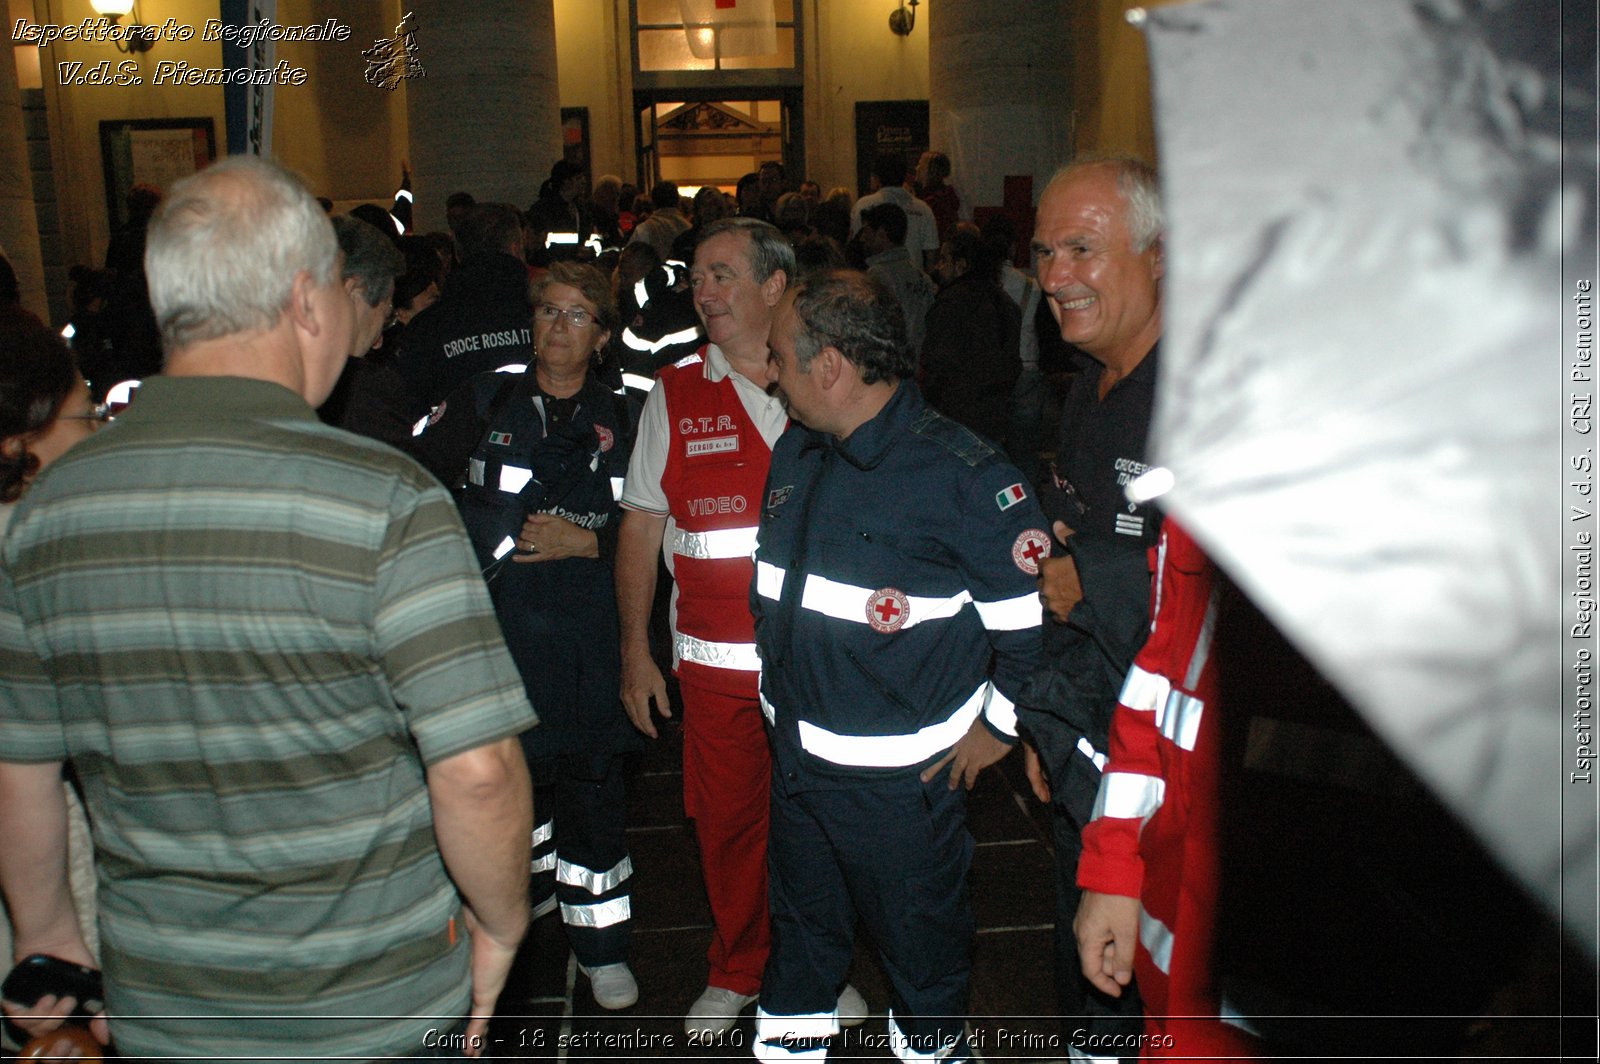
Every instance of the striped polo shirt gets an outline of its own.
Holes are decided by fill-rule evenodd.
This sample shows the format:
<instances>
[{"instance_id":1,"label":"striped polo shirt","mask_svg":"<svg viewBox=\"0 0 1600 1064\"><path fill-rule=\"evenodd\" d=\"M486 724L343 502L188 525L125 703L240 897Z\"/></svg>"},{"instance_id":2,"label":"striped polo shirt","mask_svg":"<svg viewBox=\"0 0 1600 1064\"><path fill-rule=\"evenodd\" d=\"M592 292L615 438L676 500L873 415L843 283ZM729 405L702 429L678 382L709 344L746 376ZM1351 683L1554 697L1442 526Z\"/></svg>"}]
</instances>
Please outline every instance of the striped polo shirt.
<instances>
[{"instance_id":1,"label":"striped polo shirt","mask_svg":"<svg viewBox=\"0 0 1600 1064\"><path fill-rule=\"evenodd\" d=\"M236 377L152 378L119 420L42 473L15 515L0 557L0 758L23 763L72 759L84 783L95 834L104 966L114 1034L124 1056L393 1055L419 1051L423 1033L466 1014L469 952L459 901L436 844L423 766L524 730L535 723L451 498L419 465L382 445L321 425L302 398L275 384Z\"/></svg>"}]
</instances>

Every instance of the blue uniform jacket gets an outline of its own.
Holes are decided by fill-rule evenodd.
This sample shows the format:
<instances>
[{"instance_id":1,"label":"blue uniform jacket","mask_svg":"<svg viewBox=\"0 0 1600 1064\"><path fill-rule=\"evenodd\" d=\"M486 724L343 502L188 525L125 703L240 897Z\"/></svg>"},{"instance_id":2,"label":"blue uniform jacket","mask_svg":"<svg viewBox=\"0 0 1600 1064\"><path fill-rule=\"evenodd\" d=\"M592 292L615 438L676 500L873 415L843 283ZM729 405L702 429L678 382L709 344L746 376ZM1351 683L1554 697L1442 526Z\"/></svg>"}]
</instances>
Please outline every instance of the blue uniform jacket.
<instances>
[{"instance_id":1,"label":"blue uniform jacket","mask_svg":"<svg viewBox=\"0 0 1600 1064\"><path fill-rule=\"evenodd\" d=\"M541 708L541 725L520 737L531 760L559 754L613 754L642 748L642 738L627 720L620 698L620 641L612 569L620 507L616 501L631 452L640 404L615 395L591 372L578 394L569 418L555 420L531 370L525 375L480 373L448 398L418 444L432 468L454 485L465 466L467 480L458 493L458 506L484 572L508 648L521 673L530 701ZM528 513L554 513L597 534L600 558L577 557L532 564L512 562L516 538Z\"/></svg>"},{"instance_id":2,"label":"blue uniform jacket","mask_svg":"<svg viewBox=\"0 0 1600 1064\"><path fill-rule=\"evenodd\" d=\"M775 447L763 505L751 601L762 668L762 706L772 727L777 765L787 785L829 785L827 781L919 771L949 750L977 717L1006 742L1016 741L1015 697L1039 663L1041 610L1037 586L1038 560L1051 549L1043 517L1022 475L993 447L927 406L916 384L903 381L887 406L843 441L793 424Z\"/></svg>"}]
</instances>

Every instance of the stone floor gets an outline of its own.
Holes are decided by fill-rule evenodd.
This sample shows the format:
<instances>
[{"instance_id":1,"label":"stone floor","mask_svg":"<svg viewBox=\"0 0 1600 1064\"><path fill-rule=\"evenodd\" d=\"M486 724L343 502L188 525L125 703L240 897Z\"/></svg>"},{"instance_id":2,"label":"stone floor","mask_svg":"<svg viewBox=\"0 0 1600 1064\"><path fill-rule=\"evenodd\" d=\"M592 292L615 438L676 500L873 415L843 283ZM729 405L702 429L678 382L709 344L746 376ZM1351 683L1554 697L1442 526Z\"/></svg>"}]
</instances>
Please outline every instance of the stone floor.
<instances>
[{"instance_id":1,"label":"stone floor","mask_svg":"<svg viewBox=\"0 0 1600 1064\"><path fill-rule=\"evenodd\" d=\"M719 1045L688 1045L682 1026L684 1011L704 987L710 924L690 826L684 817L681 796L681 733L671 720L639 765L630 787L630 843L634 868L632 966L642 990L637 1006L618 1012L601 1011L590 996L587 979L578 974L558 919L550 916L535 924L501 1001L490 1051L503 1058L550 1060L750 1059L754 1030L752 1005ZM978 845L970 879L978 930L970 1023L976 1059L991 1061L1055 1060L1064 1057L1060 1024L1054 1017L1051 950L1053 899L1051 860L1043 814L1027 793L1018 756L985 773L969 800L969 823ZM850 979L866 999L873 1015L862 1025L834 1038L830 1060L892 1060L884 1041L888 983L868 945L859 941Z\"/></svg>"}]
</instances>

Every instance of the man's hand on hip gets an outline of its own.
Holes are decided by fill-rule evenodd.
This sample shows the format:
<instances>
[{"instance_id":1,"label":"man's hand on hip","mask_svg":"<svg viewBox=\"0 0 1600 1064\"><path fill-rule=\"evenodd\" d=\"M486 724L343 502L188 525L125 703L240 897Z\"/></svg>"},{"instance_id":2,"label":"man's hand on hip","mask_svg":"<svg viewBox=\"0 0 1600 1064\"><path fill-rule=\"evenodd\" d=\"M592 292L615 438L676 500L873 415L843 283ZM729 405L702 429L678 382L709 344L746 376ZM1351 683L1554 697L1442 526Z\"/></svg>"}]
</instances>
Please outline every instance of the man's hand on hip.
<instances>
[{"instance_id":1,"label":"man's hand on hip","mask_svg":"<svg viewBox=\"0 0 1600 1064\"><path fill-rule=\"evenodd\" d=\"M931 782L948 763L951 767L949 778L949 789L953 790L962 785L970 791L982 770L997 762L1011 750L1011 746L996 738L980 719L973 722L968 731L943 758L922 773L920 779L925 783Z\"/></svg>"}]
</instances>

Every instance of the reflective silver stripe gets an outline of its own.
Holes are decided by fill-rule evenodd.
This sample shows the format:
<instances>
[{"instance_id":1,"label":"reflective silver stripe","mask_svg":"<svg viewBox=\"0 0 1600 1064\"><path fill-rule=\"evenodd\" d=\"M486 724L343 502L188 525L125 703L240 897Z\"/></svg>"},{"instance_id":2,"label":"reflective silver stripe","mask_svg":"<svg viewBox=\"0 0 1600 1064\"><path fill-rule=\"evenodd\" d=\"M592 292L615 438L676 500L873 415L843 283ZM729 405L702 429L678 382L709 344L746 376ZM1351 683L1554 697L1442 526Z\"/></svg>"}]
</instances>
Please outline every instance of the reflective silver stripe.
<instances>
[{"instance_id":1,"label":"reflective silver stripe","mask_svg":"<svg viewBox=\"0 0 1600 1064\"><path fill-rule=\"evenodd\" d=\"M533 477L533 471L527 468L507 465L503 465L500 470L499 481L499 490L513 494L519 494Z\"/></svg>"},{"instance_id":2,"label":"reflective silver stripe","mask_svg":"<svg viewBox=\"0 0 1600 1064\"><path fill-rule=\"evenodd\" d=\"M555 869L557 861L556 855L553 851L533 860L531 864L531 873L536 873L547 872Z\"/></svg>"},{"instance_id":3,"label":"reflective silver stripe","mask_svg":"<svg viewBox=\"0 0 1600 1064\"><path fill-rule=\"evenodd\" d=\"M1137 773L1111 772L1102 777L1094 805L1091 820L1097 820L1103 817L1121 819L1145 819L1154 813L1164 801L1165 781L1160 778Z\"/></svg>"},{"instance_id":4,"label":"reflective silver stripe","mask_svg":"<svg viewBox=\"0 0 1600 1064\"><path fill-rule=\"evenodd\" d=\"M429 420L432 416L431 412L422 416L413 426L411 432L412 437L421 437L428 426Z\"/></svg>"},{"instance_id":5,"label":"reflective silver stripe","mask_svg":"<svg viewBox=\"0 0 1600 1064\"><path fill-rule=\"evenodd\" d=\"M1150 955L1157 968L1165 974L1169 974L1173 945L1173 932L1166 925L1146 911L1141 904L1139 915L1140 943Z\"/></svg>"},{"instance_id":6,"label":"reflective silver stripe","mask_svg":"<svg viewBox=\"0 0 1600 1064\"><path fill-rule=\"evenodd\" d=\"M801 607L837 619L868 624L868 606L878 594L878 590L839 582L814 574L808 574L802 596ZM901 628L909 628L921 622L947 618L957 615L966 604L973 601L969 592L964 590L955 596L940 598L907 595L907 617Z\"/></svg>"},{"instance_id":7,"label":"reflective silver stripe","mask_svg":"<svg viewBox=\"0 0 1600 1064\"><path fill-rule=\"evenodd\" d=\"M993 631L1011 631L1028 629L1042 624L1042 603L1037 592L994 603L974 599L974 604L986 629Z\"/></svg>"},{"instance_id":8,"label":"reflective silver stripe","mask_svg":"<svg viewBox=\"0 0 1600 1064\"><path fill-rule=\"evenodd\" d=\"M484 460L474 458L469 460L468 478L469 482L477 486L483 486L486 469Z\"/></svg>"},{"instance_id":9,"label":"reflective silver stripe","mask_svg":"<svg viewBox=\"0 0 1600 1064\"><path fill-rule=\"evenodd\" d=\"M515 374L521 374L525 372L527 368L526 364L520 363L509 363L497 367L494 372L498 373Z\"/></svg>"},{"instance_id":10,"label":"reflective silver stripe","mask_svg":"<svg viewBox=\"0 0 1600 1064\"><path fill-rule=\"evenodd\" d=\"M614 477L610 479L610 484L614 499L620 501L622 497L625 484L624 478Z\"/></svg>"},{"instance_id":11,"label":"reflective silver stripe","mask_svg":"<svg viewBox=\"0 0 1600 1064\"><path fill-rule=\"evenodd\" d=\"M674 655L678 659L712 667L752 672L760 672L760 659L754 644L713 642L674 632Z\"/></svg>"},{"instance_id":12,"label":"reflective silver stripe","mask_svg":"<svg viewBox=\"0 0 1600 1064\"><path fill-rule=\"evenodd\" d=\"M1079 1049L1075 1046L1069 1045L1067 1060L1087 1064L1119 1064L1120 1057L1102 1057L1092 1056Z\"/></svg>"},{"instance_id":13,"label":"reflective silver stripe","mask_svg":"<svg viewBox=\"0 0 1600 1064\"><path fill-rule=\"evenodd\" d=\"M617 865L605 872L597 872L564 860L559 861L556 866L556 878L558 883L581 887L591 894L597 896L615 888L632 875L631 859L625 856Z\"/></svg>"},{"instance_id":14,"label":"reflective silver stripe","mask_svg":"<svg viewBox=\"0 0 1600 1064\"><path fill-rule=\"evenodd\" d=\"M859 736L838 734L803 720L798 722L801 746L812 754L835 764L860 767L904 767L920 763L946 750L960 740L979 714L990 686L986 682L945 720L925 727L913 734Z\"/></svg>"},{"instance_id":15,"label":"reflective silver stripe","mask_svg":"<svg viewBox=\"0 0 1600 1064\"><path fill-rule=\"evenodd\" d=\"M758 698L764 716L769 724L776 724L776 712L774 708L766 698L764 693L759 693Z\"/></svg>"},{"instance_id":16,"label":"reflective silver stripe","mask_svg":"<svg viewBox=\"0 0 1600 1064\"><path fill-rule=\"evenodd\" d=\"M828 1038L839 1033L837 1010L812 1014L778 1015L768 1013L758 1005L756 1012L756 1043L786 1039L803 1040Z\"/></svg>"},{"instance_id":17,"label":"reflective silver stripe","mask_svg":"<svg viewBox=\"0 0 1600 1064\"><path fill-rule=\"evenodd\" d=\"M622 375L623 387L648 392L654 389L655 379L638 374L625 372Z\"/></svg>"},{"instance_id":18,"label":"reflective silver stripe","mask_svg":"<svg viewBox=\"0 0 1600 1064\"><path fill-rule=\"evenodd\" d=\"M496 547L493 553L493 559L498 560L515 548L515 540L511 537L507 535Z\"/></svg>"},{"instance_id":19,"label":"reflective silver stripe","mask_svg":"<svg viewBox=\"0 0 1600 1064\"><path fill-rule=\"evenodd\" d=\"M534 827L531 837L532 846L536 848L542 843L550 841L553 837L553 819L548 819Z\"/></svg>"},{"instance_id":20,"label":"reflective silver stripe","mask_svg":"<svg viewBox=\"0 0 1600 1064\"><path fill-rule=\"evenodd\" d=\"M625 896L597 904L572 905L561 903L562 923L572 926L603 928L627 921L631 918L631 906L629 897Z\"/></svg>"},{"instance_id":21,"label":"reflective silver stripe","mask_svg":"<svg viewBox=\"0 0 1600 1064\"><path fill-rule=\"evenodd\" d=\"M141 380L135 379L128 379L120 382L110 388L106 394L105 401L108 405L126 405L131 402L134 394L141 386Z\"/></svg>"},{"instance_id":22,"label":"reflective silver stripe","mask_svg":"<svg viewBox=\"0 0 1600 1064\"><path fill-rule=\"evenodd\" d=\"M1017 714L1015 704L990 683L991 694L983 710L983 715L990 724L1008 736L1015 736L1017 728Z\"/></svg>"},{"instance_id":23,"label":"reflective silver stripe","mask_svg":"<svg viewBox=\"0 0 1600 1064\"><path fill-rule=\"evenodd\" d=\"M1080 736L1076 745L1076 749L1093 763L1097 769L1103 771L1107 762L1106 755L1096 750L1085 737Z\"/></svg>"},{"instance_id":24,"label":"reflective silver stripe","mask_svg":"<svg viewBox=\"0 0 1600 1064\"><path fill-rule=\"evenodd\" d=\"M1195 696L1173 690L1157 715L1157 723L1162 735L1186 751L1194 751L1205 703Z\"/></svg>"},{"instance_id":25,"label":"reflective silver stripe","mask_svg":"<svg viewBox=\"0 0 1600 1064\"><path fill-rule=\"evenodd\" d=\"M756 561L756 585L757 593L761 596L775 601L781 598L782 587L786 576L786 570L764 561Z\"/></svg>"},{"instance_id":26,"label":"reflective silver stripe","mask_svg":"<svg viewBox=\"0 0 1600 1064\"><path fill-rule=\"evenodd\" d=\"M641 309L648 305L650 299L645 281L642 277L640 280L635 283L634 290L635 303Z\"/></svg>"},{"instance_id":27,"label":"reflective silver stripe","mask_svg":"<svg viewBox=\"0 0 1600 1064\"><path fill-rule=\"evenodd\" d=\"M1241 1013L1225 996L1219 1003L1219 1020L1223 1023L1237 1028L1255 1037L1262 1037L1261 1031L1254 1025L1250 1018Z\"/></svg>"},{"instance_id":28,"label":"reflective silver stripe","mask_svg":"<svg viewBox=\"0 0 1600 1064\"><path fill-rule=\"evenodd\" d=\"M934 1052L922 1052L912 1046L909 1038L896 1023L892 1009L888 1017L888 1032L890 1047L898 1059L907 1064L933 1064L948 1060L959 1051L964 1058L964 1040L958 1035Z\"/></svg>"},{"instance_id":29,"label":"reflective silver stripe","mask_svg":"<svg viewBox=\"0 0 1600 1064\"><path fill-rule=\"evenodd\" d=\"M690 342L698 339L700 335L698 327L692 327L665 335L654 341L647 340L639 336L629 327L623 331L623 341L629 347L635 350L654 354L667 347L677 344Z\"/></svg>"},{"instance_id":30,"label":"reflective silver stripe","mask_svg":"<svg viewBox=\"0 0 1600 1064\"><path fill-rule=\"evenodd\" d=\"M704 560L750 558L753 554L757 544L758 530L757 526L749 526L700 532L686 532L680 529L675 532L672 547L673 553L684 557Z\"/></svg>"},{"instance_id":31,"label":"reflective silver stripe","mask_svg":"<svg viewBox=\"0 0 1600 1064\"><path fill-rule=\"evenodd\" d=\"M1170 681L1166 677L1143 669L1134 664L1129 670L1118 699L1120 704L1134 710L1154 712L1164 704L1171 689Z\"/></svg>"},{"instance_id":32,"label":"reflective silver stripe","mask_svg":"<svg viewBox=\"0 0 1600 1064\"><path fill-rule=\"evenodd\" d=\"M1214 587L1208 599L1207 607L1185 677L1184 686L1192 690L1198 685L1200 676L1208 660L1211 647L1213 641L1217 617L1217 592Z\"/></svg>"}]
</instances>

